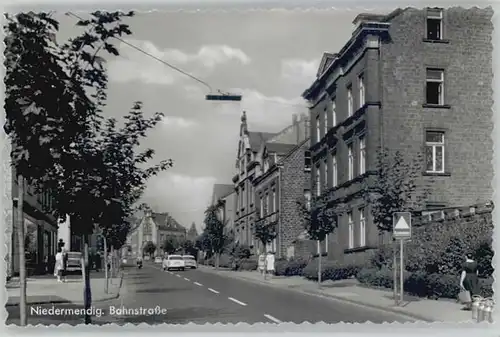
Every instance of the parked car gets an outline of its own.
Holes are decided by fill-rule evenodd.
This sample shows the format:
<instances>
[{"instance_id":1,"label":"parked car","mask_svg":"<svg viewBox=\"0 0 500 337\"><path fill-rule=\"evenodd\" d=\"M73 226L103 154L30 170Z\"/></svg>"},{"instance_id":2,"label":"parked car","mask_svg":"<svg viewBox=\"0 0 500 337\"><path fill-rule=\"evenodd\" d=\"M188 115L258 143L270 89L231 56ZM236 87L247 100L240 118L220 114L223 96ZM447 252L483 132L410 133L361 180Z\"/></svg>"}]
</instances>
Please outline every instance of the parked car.
<instances>
[{"instance_id":1,"label":"parked car","mask_svg":"<svg viewBox=\"0 0 500 337\"><path fill-rule=\"evenodd\" d=\"M185 267L187 268L196 269L197 267L197 263L195 257L191 255L183 255L182 257L185 263Z\"/></svg>"},{"instance_id":2,"label":"parked car","mask_svg":"<svg viewBox=\"0 0 500 337\"><path fill-rule=\"evenodd\" d=\"M185 269L185 262L182 256L180 255L169 255L168 257L163 260L162 266L163 270L169 271L174 269L184 271Z\"/></svg>"},{"instance_id":3,"label":"parked car","mask_svg":"<svg viewBox=\"0 0 500 337\"><path fill-rule=\"evenodd\" d=\"M156 256L158 257L155 257L154 263L162 263L162 258L160 256Z\"/></svg>"},{"instance_id":4,"label":"parked car","mask_svg":"<svg viewBox=\"0 0 500 337\"><path fill-rule=\"evenodd\" d=\"M67 255L67 261L66 270L70 272L79 271L82 269L81 262L82 253L80 252L68 252Z\"/></svg>"}]
</instances>

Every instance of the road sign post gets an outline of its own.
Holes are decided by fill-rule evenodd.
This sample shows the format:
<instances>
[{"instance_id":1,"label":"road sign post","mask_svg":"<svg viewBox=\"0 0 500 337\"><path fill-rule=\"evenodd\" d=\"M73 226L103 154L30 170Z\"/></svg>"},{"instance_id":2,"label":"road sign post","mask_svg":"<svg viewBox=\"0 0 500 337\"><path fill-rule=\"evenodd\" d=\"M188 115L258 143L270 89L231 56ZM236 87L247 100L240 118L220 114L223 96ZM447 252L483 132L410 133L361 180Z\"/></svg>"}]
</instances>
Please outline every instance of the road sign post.
<instances>
[{"instance_id":1,"label":"road sign post","mask_svg":"<svg viewBox=\"0 0 500 337\"><path fill-rule=\"evenodd\" d=\"M399 284L400 296L399 303L402 304L403 303L404 289L404 240L407 240L411 238L411 212L395 212L393 215L393 235L394 239L400 241L400 271ZM396 294L397 284L398 283L396 271L394 273L394 292L396 304L397 304Z\"/></svg>"}]
</instances>

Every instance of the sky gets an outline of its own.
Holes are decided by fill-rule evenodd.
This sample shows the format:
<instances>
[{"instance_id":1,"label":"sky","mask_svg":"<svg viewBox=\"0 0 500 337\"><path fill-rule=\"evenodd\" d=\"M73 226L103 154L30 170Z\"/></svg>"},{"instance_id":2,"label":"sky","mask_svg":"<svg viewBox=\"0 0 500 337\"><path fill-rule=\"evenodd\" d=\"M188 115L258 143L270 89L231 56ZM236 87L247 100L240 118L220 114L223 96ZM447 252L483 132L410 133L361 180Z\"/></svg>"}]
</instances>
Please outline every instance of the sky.
<instances>
[{"instance_id":1,"label":"sky","mask_svg":"<svg viewBox=\"0 0 500 337\"><path fill-rule=\"evenodd\" d=\"M143 141L142 146L154 149L156 153L153 163L172 158L174 166L150 180L142 200L158 212L168 212L183 225L189 227L194 221L199 231L202 227L203 213L210 201L214 183L229 184L234 173L242 110L246 111L250 131L276 132L291 124L293 113L307 113L306 103L300 97L302 92L313 83L323 52L338 52L349 38L353 30L352 20L359 12L334 10L316 11L274 11L195 12L140 12L125 20L134 34L126 37L127 41L163 60L172 64L210 84L213 89L244 95L242 102L210 102L204 100L208 88L128 46L117 41L120 57L105 56L110 78L106 115L120 118L128 112L135 101L143 101L143 111L149 116L156 112L164 112L165 118ZM73 37L79 30L75 25L76 19L57 12L56 18L61 22L60 38ZM86 12L77 12L80 17L89 17Z\"/></svg>"}]
</instances>

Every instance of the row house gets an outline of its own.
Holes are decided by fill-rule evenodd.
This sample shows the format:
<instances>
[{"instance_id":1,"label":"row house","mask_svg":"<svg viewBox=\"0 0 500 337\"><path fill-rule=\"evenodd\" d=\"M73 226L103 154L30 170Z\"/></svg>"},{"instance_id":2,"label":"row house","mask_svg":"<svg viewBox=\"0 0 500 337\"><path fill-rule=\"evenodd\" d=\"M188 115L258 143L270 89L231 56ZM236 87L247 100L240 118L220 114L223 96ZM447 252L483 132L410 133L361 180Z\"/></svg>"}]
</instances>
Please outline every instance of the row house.
<instances>
[{"instance_id":1,"label":"row house","mask_svg":"<svg viewBox=\"0 0 500 337\"><path fill-rule=\"evenodd\" d=\"M332 203L341 202L348 206L339 219L339 228L328 238L329 256L335 259L353 259L369 249L389 239L389 235L379 233L371 217L370 205L363 202L362 190L377 167L377 153L382 150L402 152L409 161L423 153L422 173L417 182L419 188L430 188L430 195L421 205L422 211L472 204L491 199L492 193L491 181L493 176L492 157L492 46L490 37L493 29L491 8L484 9L455 7L450 9L430 8L421 10L412 8L398 9L387 15L359 14L354 21L355 28L351 38L338 53L325 53L314 82L302 95L310 103L312 174L313 193L326 196Z\"/></svg>"},{"instance_id":2,"label":"row house","mask_svg":"<svg viewBox=\"0 0 500 337\"><path fill-rule=\"evenodd\" d=\"M219 218L225 225L225 230L227 235L234 236L234 220L236 201L236 193L233 185L229 184L214 184L211 205L214 206L218 204L219 206L218 213L219 211Z\"/></svg>"},{"instance_id":3,"label":"row house","mask_svg":"<svg viewBox=\"0 0 500 337\"><path fill-rule=\"evenodd\" d=\"M235 213L235 235L238 242L248 245L256 252L261 252L265 250L275 252L278 258L290 255L290 248L294 239L299 235L303 228L302 220L297 203L309 188L309 173L306 167L306 157L309 146L308 137L309 132L308 117L304 116L299 120L298 116L294 116L291 125L277 133L252 132L248 130L246 113L243 112L240 128L240 138L236 165L237 173L233 178L234 188L236 192ZM254 230L256 222L263 222L268 225L272 223L276 224L278 236L268 247L262 247L261 243L256 240Z\"/></svg>"}]
</instances>

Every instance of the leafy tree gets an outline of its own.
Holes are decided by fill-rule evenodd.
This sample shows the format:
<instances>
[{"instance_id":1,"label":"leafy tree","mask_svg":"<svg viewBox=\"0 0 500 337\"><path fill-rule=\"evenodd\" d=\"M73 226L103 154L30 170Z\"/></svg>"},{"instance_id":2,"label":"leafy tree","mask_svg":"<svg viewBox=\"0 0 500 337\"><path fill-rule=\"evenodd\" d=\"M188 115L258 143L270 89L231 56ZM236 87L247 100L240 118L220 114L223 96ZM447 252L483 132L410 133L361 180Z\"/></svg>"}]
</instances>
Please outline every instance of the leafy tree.
<instances>
[{"instance_id":1,"label":"leafy tree","mask_svg":"<svg viewBox=\"0 0 500 337\"><path fill-rule=\"evenodd\" d=\"M150 255L148 256L152 256L155 252L157 248L155 244L151 241L147 241L143 248L144 253Z\"/></svg>"},{"instance_id":2,"label":"leafy tree","mask_svg":"<svg viewBox=\"0 0 500 337\"><path fill-rule=\"evenodd\" d=\"M223 253L229 242L229 238L225 232L225 225L218 215L221 205L221 200L215 205L209 206L205 212L205 217L204 221L206 234L209 241L211 250L215 255L216 260L215 263L215 268L218 269L220 256Z\"/></svg>"},{"instance_id":3,"label":"leafy tree","mask_svg":"<svg viewBox=\"0 0 500 337\"><path fill-rule=\"evenodd\" d=\"M164 242L163 241L162 249L169 254L176 252L179 247L179 242L176 237L168 236Z\"/></svg>"},{"instance_id":4,"label":"leafy tree","mask_svg":"<svg viewBox=\"0 0 500 337\"><path fill-rule=\"evenodd\" d=\"M255 223L254 230L254 237L261 242L264 248L264 252L265 252L267 245L273 242L273 241L277 236L277 221L269 222L271 223L266 223L264 219L260 219Z\"/></svg>"},{"instance_id":5,"label":"leafy tree","mask_svg":"<svg viewBox=\"0 0 500 337\"><path fill-rule=\"evenodd\" d=\"M322 253L320 250L320 244L326 239L329 234L333 233L338 226L338 216L344 212L345 212L345 204L340 202L334 203L328 202L328 193L324 193L321 195L313 195L305 197L303 201L298 201L299 210L304 220L304 226L309 238L316 241L318 245L318 284L321 284L322 268ZM315 190L314 185L312 190Z\"/></svg>"},{"instance_id":6,"label":"leafy tree","mask_svg":"<svg viewBox=\"0 0 500 337\"><path fill-rule=\"evenodd\" d=\"M377 161L375 173L372 177L371 181L366 185L363 193L366 203L370 205L371 213L374 221L381 232L392 232L393 224L393 215L395 212L414 211L418 210L421 206L422 201L426 199L430 193L430 189L417 186L417 180L421 175L422 169L423 157L420 152L410 160L406 160L402 152L385 149L377 153Z\"/></svg>"}]
</instances>

